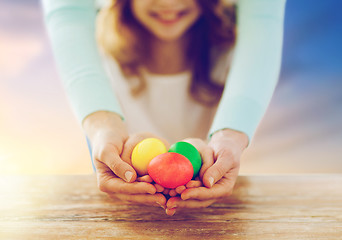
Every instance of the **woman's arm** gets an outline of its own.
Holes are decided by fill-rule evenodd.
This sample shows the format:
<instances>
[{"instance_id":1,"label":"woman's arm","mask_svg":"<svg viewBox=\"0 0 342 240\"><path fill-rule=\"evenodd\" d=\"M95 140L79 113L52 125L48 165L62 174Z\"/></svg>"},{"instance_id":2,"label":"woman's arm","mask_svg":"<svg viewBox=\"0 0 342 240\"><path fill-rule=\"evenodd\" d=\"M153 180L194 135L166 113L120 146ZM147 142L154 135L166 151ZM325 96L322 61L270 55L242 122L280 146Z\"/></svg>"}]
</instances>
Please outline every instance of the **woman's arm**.
<instances>
[{"instance_id":1,"label":"woman's arm","mask_svg":"<svg viewBox=\"0 0 342 240\"><path fill-rule=\"evenodd\" d=\"M246 133L250 142L255 131L268 106L275 88L280 70L282 49L283 31L284 12L286 0L238 0L237 5L237 39L236 48L233 61L222 98L220 103L212 126L209 133L212 134L221 129L227 128Z\"/></svg>"},{"instance_id":2,"label":"woman's arm","mask_svg":"<svg viewBox=\"0 0 342 240\"><path fill-rule=\"evenodd\" d=\"M45 23L50 38L55 59L60 74L68 97L75 114L81 124L84 118L94 112L101 110L115 112L123 116L118 101L115 96L101 61L95 38L95 32L96 12L94 0L42 0Z\"/></svg>"},{"instance_id":3,"label":"woman's arm","mask_svg":"<svg viewBox=\"0 0 342 240\"><path fill-rule=\"evenodd\" d=\"M166 212L171 216L179 208L195 208L208 206L217 200L227 197L232 193L235 182L238 176L241 155L251 138L268 105L276 85L280 68L285 0L238 0L238 32L236 50L232 66L220 104L210 132L212 136L207 147L202 147L201 155L208 158L205 162L212 162L211 166L206 166L200 175L204 186L196 187L189 187L182 192L180 197L173 197L168 200ZM211 154L204 153L212 150Z\"/></svg>"}]
</instances>

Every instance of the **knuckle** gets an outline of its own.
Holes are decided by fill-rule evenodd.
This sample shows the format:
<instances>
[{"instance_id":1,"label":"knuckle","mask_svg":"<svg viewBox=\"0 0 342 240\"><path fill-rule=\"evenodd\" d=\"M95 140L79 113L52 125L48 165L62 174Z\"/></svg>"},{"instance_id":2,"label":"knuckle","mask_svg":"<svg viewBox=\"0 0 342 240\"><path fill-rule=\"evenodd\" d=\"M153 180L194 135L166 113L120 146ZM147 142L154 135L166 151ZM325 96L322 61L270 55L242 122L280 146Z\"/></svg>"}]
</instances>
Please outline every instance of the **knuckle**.
<instances>
[{"instance_id":1,"label":"knuckle","mask_svg":"<svg viewBox=\"0 0 342 240\"><path fill-rule=\"evenodd\" d=\"M226 160L231 159L232 159L233 155L233 153L230 149L224 148L220 149L218 152L218 156L220 156Z\"/></svg>"},{"instance_id":2,"label":"knuckle","mask_svg":"<svg viewBox=\"0 0 342 240\"><path fill-rule=\"evenodd\" d=\"M216 169L217 173L221 176L225 175L226 171L227 170L223 167L225 166L219 165L218 165Z\"/></svg>"},{"instance_id":3,"label":"knuckle","mask_svg":"<svg viewBox=\"0 0 342 240\"><path fill-rule=\"evenodd\" d=\"M117 175L117 174L120 170L121 168L121 164L116 161L113 161L111 165L111 168L113 172Z\"/></svg>"}]
</instances>

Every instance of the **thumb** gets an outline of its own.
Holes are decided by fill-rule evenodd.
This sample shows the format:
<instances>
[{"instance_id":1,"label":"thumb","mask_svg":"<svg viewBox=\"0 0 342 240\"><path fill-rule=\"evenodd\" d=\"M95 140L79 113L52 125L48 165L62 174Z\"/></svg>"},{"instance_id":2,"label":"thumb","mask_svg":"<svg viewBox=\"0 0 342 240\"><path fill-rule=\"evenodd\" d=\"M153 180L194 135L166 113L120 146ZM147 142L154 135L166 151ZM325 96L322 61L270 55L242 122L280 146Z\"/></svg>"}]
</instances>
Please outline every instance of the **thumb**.
<instances>
[{"instance_id":1,"label":"thumb","mask_svg":"<svg viewBox=\"0 0 342 240\"><path fill-rule=\"evenodd\" d=\"M115 175L127 182L134 182L138 176L132 166L125 162L120 158L119 154L114 151L104 150L101 155L101 159L98 159L99 161L104 163L105 164L112 170Z\"/></svg>"},{"instance_id":2,"label":"thumb","mask_svg":"<svg viewBox=\"0 0 342 240\"><path fill-rule=\"evenodd\" d=\"M206 187L210 188L226 174L232 167L233 169L233 156L230 154L223 152L222 154L218 155L216 162L210 167L206 170L203 176L203 183Z\"/></svg>"}]
</instances>

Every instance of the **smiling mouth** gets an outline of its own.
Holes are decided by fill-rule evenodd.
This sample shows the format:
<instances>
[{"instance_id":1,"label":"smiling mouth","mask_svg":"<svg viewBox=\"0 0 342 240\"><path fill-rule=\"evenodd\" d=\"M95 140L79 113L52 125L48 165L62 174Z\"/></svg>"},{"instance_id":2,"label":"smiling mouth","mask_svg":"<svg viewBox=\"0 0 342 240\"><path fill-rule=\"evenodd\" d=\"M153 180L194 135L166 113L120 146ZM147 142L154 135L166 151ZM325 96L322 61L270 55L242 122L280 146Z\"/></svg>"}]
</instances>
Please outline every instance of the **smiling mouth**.
<instances>
[{"instance_id":1,"label":"smiling mouth","mask_svg":"<svg viewBox=\"0 0 342 240\"><path fill-rule=\"evenodd\" d=\"M177 12L166 11L158 13L156 12L151 12L150 15L151 16L160 22L164 24L169 25L173 24L177 22L183 17L189 13L189 10L185 10Z\"/></svg>"}]
</instances>

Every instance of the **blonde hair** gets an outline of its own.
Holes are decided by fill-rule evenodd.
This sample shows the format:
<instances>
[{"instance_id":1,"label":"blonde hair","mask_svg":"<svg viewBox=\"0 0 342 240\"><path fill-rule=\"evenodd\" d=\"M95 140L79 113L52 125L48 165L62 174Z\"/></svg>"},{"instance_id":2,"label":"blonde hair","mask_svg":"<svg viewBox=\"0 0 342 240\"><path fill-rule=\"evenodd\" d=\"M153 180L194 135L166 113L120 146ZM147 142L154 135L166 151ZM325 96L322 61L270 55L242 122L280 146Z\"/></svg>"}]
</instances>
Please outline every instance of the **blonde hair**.
<instances>
[{"instance_id":1,"label":"blonde hair","mask_svg":"<svg viewBox=\"0 0 342 240\"><path fill-rule=\"evenodd\" d=\"M220 0L197 0L202 10L202 14L189 30L191 43L188 47L188 51L185 54L192 67L192 79L189 91L192 97L197 101L207 106L215 105L220 100L224 86L217 83L210 75L215 59L211 59L210 53L213 48L219 49L219 53L232 48L235 43L236 35L235 12L235 6ZM146 86L145 80L140 70L146 56L148 56L150 33L136 20L131 11L130 0L112 0L108 7L101 9L98 15L96 36L98 43L107 54L116 59L126 77L138 76L139 84L131 88L132 95L136 96L143 91Z\"/></svg>"}]
</instances>

